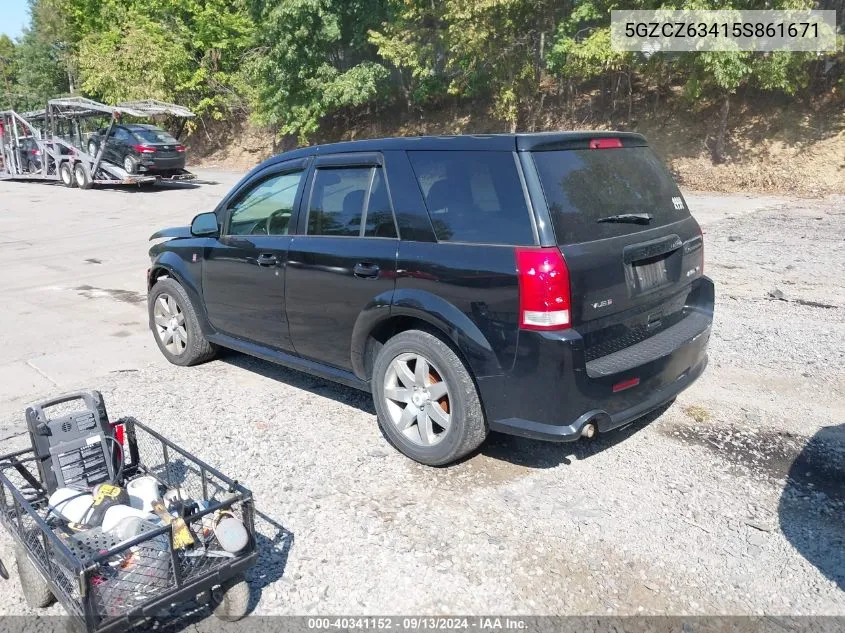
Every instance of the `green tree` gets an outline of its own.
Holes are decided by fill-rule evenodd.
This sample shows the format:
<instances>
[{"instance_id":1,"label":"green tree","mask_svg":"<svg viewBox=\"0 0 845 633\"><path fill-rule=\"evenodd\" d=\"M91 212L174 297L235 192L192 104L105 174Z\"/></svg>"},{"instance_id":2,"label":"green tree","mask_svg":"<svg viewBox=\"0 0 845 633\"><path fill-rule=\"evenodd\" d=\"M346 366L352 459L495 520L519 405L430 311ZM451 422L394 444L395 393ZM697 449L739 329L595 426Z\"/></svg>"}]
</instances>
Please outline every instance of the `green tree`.
<instances>
[{"instance_id":1,"label":"green tree","mask_svg":"<svg viewBox=\"0 0 845 633\"><path fill-rule=\"evenodd\" d=\"M107 30L86 35L79 43L79 67L82 80L82 88L85 93L96 95L105 102L112 103L133 99L154 98L170 101L177 101L179 90L190 80L190 58L177 31L134 11L129 11L123 20L117 21Z\"/></svg>"},{"instance_id":2,"label":"green tree","mask_svg":"<svg viewBox=\"0 0 845 633\"><path fill-rule=\"evenodd\" d=\"M34 31L26 30L15 47L16 92L23 96L16 104L17 108L23 110L30 108L43 107L48 99L68 93L69 88L68 77L59 61L60 51L54 46L40 39Z\"/></svg>"},{"instance_id":3,"label":"green tree","mask_svg":"<svg viewBox=\"0 0 845 633\"><path fill-rule=\"evenodd\" d=\"M15 46L13 41L9 37L5 35L0 35L0 95L0 109L6 109L14 107L13 90L13 86L16 86L15 53Z\"/></svg>"},{"instance_id":4,"label":"green tree","mask_svg":"<svg viewBox=\"0 0 845 633\"><path fill-rule=\"evenodd\" d=\"M69 38L77 52L79 73L83 90L94 97L110 100L147 97L184 102L202 115L207 114L218 117L245 104L242 94L246 89L242 72L243 58L252 42L254 25L244 0L37 0L60 5L74 36Z\"/></svg>"},{"instance_id":5,"label":"green tree","mask_svg":"<svg viewBox=\"0 0 845 633\"><path fill-rule=\"evenodd\" d=\"M378 99L388 77L388 71L375 60L375 52L366 39L367 30L381 21L385 13L381 0L280 0L276 2L255 2L253 9L255 22L261 26L256 31L256 45L249 63L250 75L254 82L253 103L259 121L276 127L284 134L297 134L303 143L318 127L322 117L345 108L362 106Z\"/></svg>"},{"instance_id":6,"label":"green tree","mask_svg":"<svg viewBox=\"0 0 845 633\"><path fill-rule=\"evenodd\" d=\"M378 53L398 70L407 101L422 103L438 99L445 94L463 98L492 98L492 114L509 123L512 130L523 125L532 127L542 105L547 37L554 31L556 21L566 8L566 3L549 0L443 0L437 3L426 0L393 0L391 20L370 32L370 39L378 48Z\"/></svg>"}]
</instances>

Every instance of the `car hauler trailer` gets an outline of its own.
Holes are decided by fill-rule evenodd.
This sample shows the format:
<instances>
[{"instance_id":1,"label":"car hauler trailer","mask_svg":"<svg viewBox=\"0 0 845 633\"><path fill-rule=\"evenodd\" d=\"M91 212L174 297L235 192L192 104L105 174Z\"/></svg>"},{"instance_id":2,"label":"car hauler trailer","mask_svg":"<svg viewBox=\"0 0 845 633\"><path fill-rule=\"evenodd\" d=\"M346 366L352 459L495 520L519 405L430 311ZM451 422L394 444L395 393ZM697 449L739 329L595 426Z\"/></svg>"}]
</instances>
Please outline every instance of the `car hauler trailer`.
<instances>
[{"instance_id":1,"label":"car hauler trailer","mask_svg":"<svg viewBox=\"0 0 845 633\"><path fill-rule=\"evenodd\" d=\"M154 101L138 102L138 109L126 104L111 106L80 97L49 100L45 109L21 114L10 110L0 112L0 147L3 159L0 180L26 180L59 181L69 187L89 188L93 185L138 185L155 183L161 178L151 174L131 174L122 167L103 160L104 143L100 145L95 156L87 152L81 122L87 119L109 117L110 122L105 135L106 139L116 124L126 116L143 119L159 115L167 115L186 119L195 115L181 106ZM196 177L185 169L169 176L166 180L191 180Z\"/></svg>"}]
</instances>

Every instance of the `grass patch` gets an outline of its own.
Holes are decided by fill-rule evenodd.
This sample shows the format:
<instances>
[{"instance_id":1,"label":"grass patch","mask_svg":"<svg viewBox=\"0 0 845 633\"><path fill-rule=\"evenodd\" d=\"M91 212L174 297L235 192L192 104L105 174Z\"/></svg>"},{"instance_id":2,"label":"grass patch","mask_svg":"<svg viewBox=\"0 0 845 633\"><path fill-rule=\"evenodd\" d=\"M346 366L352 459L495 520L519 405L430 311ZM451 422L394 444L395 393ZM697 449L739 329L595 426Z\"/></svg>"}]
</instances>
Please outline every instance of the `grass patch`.
<instances>
[{"instance_id":1,"label":"grass patch","mask_svg":"<svg viewBox=\"0 0 845 633\"><path fill-rule=\"evenodd\" d=\"M697 423L703 423L709 421L712 417L711 413L704 407L697 405L688 405L683 411Z\"/></svg>"}]
</instances>

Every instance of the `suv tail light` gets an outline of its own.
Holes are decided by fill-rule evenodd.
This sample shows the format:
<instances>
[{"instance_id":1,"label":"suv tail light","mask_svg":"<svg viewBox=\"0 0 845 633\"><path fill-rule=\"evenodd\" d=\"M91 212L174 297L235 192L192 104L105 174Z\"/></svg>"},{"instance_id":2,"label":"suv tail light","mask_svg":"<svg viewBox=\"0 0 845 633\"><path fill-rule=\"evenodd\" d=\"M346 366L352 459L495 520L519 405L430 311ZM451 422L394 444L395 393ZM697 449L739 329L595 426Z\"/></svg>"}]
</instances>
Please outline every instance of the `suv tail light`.
<instances>
[{"instance_id":1,"label":"suv tail light","mask_svg":"<svg viewBox=\"0 0 845 633\"><path fill-rule=\"evenodd\" d=\"M554 246L544 248L516 248L516 261L519 284L520 312L519 319L521 328L533 330L559 330L571 328L570 299L570 281L568 268L560 250Z\"/></svg>"},{"instance_id":2,"label":"suv tail light","mask_svg":"<svg viewBox=\"0 0 845 633\"><path fill-rule=\"evenodd\" d=\"M133 149L140 153L154 153L156 152L155 148L150 147L143 145L133 145Z\"/></svg>"}]
</instances>

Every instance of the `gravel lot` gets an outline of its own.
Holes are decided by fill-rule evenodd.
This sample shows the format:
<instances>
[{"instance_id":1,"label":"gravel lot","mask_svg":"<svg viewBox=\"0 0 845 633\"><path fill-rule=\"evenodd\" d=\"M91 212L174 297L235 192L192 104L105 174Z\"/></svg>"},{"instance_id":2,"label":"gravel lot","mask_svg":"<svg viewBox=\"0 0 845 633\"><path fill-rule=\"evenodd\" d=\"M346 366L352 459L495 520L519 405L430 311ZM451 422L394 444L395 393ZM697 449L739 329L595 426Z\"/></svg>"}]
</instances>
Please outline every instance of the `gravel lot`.
<instances>
[{"instance_id":1,"label":"gravel lot","mask_svg":"<svg viewBox=\"0 0 845 633\"><path fill-rule=\"evenodd\" d=\"M706 272L716 280L718 296L710 366L702 379L665 412L591 443L555 445L493 435L475 456L454 467L431 470L397 454L380 435L368 395L235 353L194 369L173 368L160 356L145 325L144 282L147 236L159 227L186 224L195 212L209 209L238 175L208 172L201 175L218 183L145 192L113 190L86 192L33 183L0 183L0 263L4 268L0 326L0 436L21 431L25 402L73 388L90 387L104 391L111 416L134 415L253 489L260 512L261 558L249 577L258 614L606 614L845 614L845 204L845 197L810 200L688 194L688 202L705 227ZM27 614L12 560L11 538L1 532L0 553L14 579L0 584L0 614Z\"/></svg>"}]
</instances>

